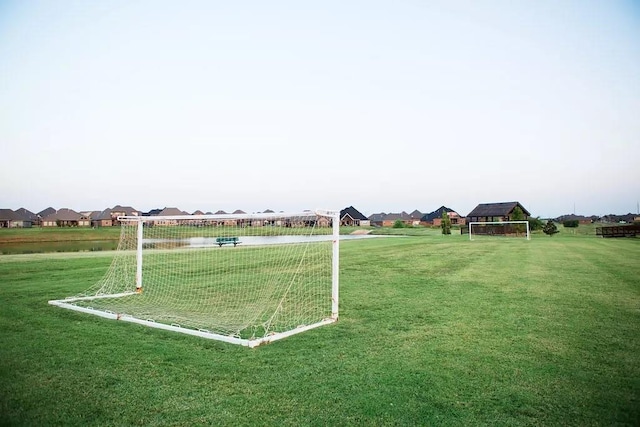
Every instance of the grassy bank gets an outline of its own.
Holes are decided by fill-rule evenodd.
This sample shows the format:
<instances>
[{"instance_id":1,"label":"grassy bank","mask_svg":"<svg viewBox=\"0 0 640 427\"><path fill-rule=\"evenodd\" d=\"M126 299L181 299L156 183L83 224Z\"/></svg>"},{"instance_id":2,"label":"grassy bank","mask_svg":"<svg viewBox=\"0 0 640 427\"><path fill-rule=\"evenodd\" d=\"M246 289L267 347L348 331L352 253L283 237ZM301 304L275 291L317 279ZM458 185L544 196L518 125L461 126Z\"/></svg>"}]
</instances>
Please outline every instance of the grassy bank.
<instances>
[{"instance_id":1,"label":"grassy bank","mask_svg":"<svg viewBox=\"0 0 640 427\"><path fill-rule=\"evenodd\" d=\"M89 287L105 273L111 260L110 253L0 256L0 384L0 425L328 425L637 425L640 420L640 242L636 239L573 238L569 235L517 240L466 241L466 235L401 237L341 242L341 318L338 323L253 350L71 312L47 305L47 300L72 295Z\"/></svg>"}]
</instances>

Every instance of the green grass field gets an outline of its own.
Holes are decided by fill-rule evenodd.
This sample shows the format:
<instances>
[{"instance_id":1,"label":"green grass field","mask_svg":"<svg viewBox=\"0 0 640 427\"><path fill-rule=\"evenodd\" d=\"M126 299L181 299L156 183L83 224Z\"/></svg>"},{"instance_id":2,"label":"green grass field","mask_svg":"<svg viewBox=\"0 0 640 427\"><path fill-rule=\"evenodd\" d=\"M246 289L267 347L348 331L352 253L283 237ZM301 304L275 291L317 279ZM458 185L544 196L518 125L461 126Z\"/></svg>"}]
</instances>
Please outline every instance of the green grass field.
<instances>
[{"instance_id":1,"label":"green grass field","mask_svg":"<svg viewBox=\"0 0 640 427\"><path fill-rule=\"evenodd\" d=\"M0 255L0 425L421 425L639 425L640 417L640 239L604 239L564 232L551 238L537 233L529 243L523 239L482 239L469 242L466 235L441 236L429 229L416 236L341 242L341 321L255 350L73 312L48 305L46 301L79 293L95 283L108 268L113 253Z\"/></svg>"}]
</instances>

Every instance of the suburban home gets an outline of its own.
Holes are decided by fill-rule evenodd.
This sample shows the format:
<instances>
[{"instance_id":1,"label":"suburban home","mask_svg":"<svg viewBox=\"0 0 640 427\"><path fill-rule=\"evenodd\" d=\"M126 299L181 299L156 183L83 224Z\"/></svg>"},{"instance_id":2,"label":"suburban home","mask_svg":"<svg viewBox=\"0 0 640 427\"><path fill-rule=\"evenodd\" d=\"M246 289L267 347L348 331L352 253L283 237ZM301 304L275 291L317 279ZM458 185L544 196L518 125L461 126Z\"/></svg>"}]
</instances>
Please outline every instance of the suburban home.
<instances>
[{"instance_id":1,"label":"suburban home","mask_svg":"<svg viewBox=\"0 0 640 427\"><path fill-rule=\"evenodd\" d=\"M386 213L382 212L380 213L375 213L369 216L368 218L370 222L370 225L381 227L383 224L384 217L386 216Z\"/></svg>"},{"instance_id":2,"label":"suburban home","mask_svg":"<svg viewBox=\"0 0 640 427\"><path fill-rule=\"evenodd\" d=\"M415 226L420 225L420 222L423 215L418 209L415 210L409 214L411 221L411 225Z\"/></svg>"},{"instance_id":3,"label":"suburban home","mask_svg":"<svg viewBox=\"0 0 640 427\"><path fill-rule=\"evenodd\" d=\"M15 211L25 222L23 226L24 227L39 226L41 218L36 214L24 208L20 208ZM26 221L30 222L31 223L27 225Z\"/></svg>"},{"instance_id":4,"label":"suburban home","mask_svg":"<svg viewBox=\"0 0 640 427\"><path fill-rule=\"evenodd\" d=\"M368 218L352 206L348 206L350 207L345 208L340 211L340 226L369 226L370 222Z\"/></svg>"},{"instance_id":5,"label":"suburban home","mask_svg":"<svg viewBox=\"0 0 640 427\"><path fill-rule=\"evenodd\" d=\"M469 213L466 218L467 222L490 222L513 221L513 212L517 206L519 207L523 213L523 220L527 220L530 216L529 211L524 208L519 202L516 201L512 202L505 202L480 204Z\"/></svg>"},{"instance_id":6,"label":"suburban home","mask_svg":"<svg viewBox=\"0 0 640 427\"><path fill-rule=\"evenodd\" d=\"M110 227L114 225L113 221L112 212L111 208L107 208L106 210L94 212L91 216L91 223L92 227Z\"/></svg>"},{"instance_id":7,"label":"suburban home","mask_svg":"<svg viewBox=\"0 0 640 427\"><path fill-rule=\"evenodd\" d=\"M397 221L401 221L405 225L412 225L413 222L409 214L404 211L400 213L390 213L385 215L382 220L382 227L392 227Z\"/></svg>"},{"instance_id":8,"label":"suburban home","mask_svg":"<svg viewBox=\"0 0 640 427\"><path fill-rule=\"evenodd\" d=\"M16 228L31 227L31 220L27 219L10 209L0 209L0 228Z\"/></svg>"},{"instance_id":9,"label":"suburban home","mask_svg":"<svg viewBox=\"0 0 640 427\"><path fill-rule=\"evenodd\" d=\"M420 222L422 225L439 227L441 224L442 216L445 211L450 219L452 225L465 225L465 218L460 216L456 211L445 206L441 206L441 207L434 211L430 213L423 215Z\"/></svg>"},{"instance_id":10,"label":"suburban home","mask_svg":"<svg viewBox=\"0 0 640 427\"><path fill-rule=\"evenodd\" d=\"M117 205L111 209L111 217L113 225L119 225L121 221L118 221L118 217L123 216L140 216L141 212L129 206Z\"/></svg>"},{"instance_id":11,"label":"suburban home","mask_svg":"<svg viewBox=\"0 0 640 427\"><path fill-rule=\"evenodd\" d=\"M37 213L37 215L40 219L40 221L47 216L48 216L55 213L56 211L54 208L50 207L47 208Z\"/></svg>"},{"instance_id":12,"label":"suburban home","mask_svg":"<svg viewBox=\"0 0 640 427\"><path fill-rule=\"evenodd\" d=\"M63 208L58 210L54 213L43 218L42 223L42 227L87 227L91 226L91 219L89 216L81 214L68 208Z\"/></svg>"}]
</instances>

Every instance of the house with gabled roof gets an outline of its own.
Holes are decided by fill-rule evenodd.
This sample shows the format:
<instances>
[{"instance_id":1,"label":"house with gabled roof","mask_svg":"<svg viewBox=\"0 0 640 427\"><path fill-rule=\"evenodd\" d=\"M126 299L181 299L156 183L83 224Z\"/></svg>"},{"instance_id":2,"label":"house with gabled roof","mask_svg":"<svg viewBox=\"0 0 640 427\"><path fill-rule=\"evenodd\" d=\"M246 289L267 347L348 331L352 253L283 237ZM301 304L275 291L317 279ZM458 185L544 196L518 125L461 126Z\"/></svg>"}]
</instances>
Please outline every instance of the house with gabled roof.
<instances>
[{"instance_id":1,"label":"house with gabled roof","mask_svg":"<svg viewBox=\"0 0 640 427\"><path fill-rule=\"evenodd\" d=\"M54 213L43 218L42 223L42 227L53 227L57 226L62 227L89 227L91 224L91 219L87 216L68 208L61 208Z\"/></svg>"},{"instance_id":2,"label":"house with gabled roof","mask_svg":"<svg viewBox=\"0 0 640 427\"><path fill-rule=\"evenodd\" d=\"M0 209L0 228L19 228L24 227L25 220L29 225L30 221L24 219L14 211L10 209Z\"/></svg>"},{"instance_id":3,"label":"house with gabled roof","mask_svg":"<svg viewBox=\"0 0 640 427\"><path fill-rule=\"evenodd\" d=\"M41 219L46 217L47 216L55 213L56 211L57 210L52 207L49 207L37 213L37 216L41 218Z\"/></svg>"},{"instance_id":4,"label":"house with gabled roof","mask_svg":"<svg viewBox=\"0 0 640 427\"><path fill-rule=\"evenodd\" d=\"M352 206L350 206L345 208L340 211L340 226L369 226L370 222L368 218L355 208Z\"/></svg>"},{"instance_id":5,"label":"house with gabled roof","mask_svg":"<svg viewBox=\"0 0 640 427\"><path fill-rule=\"evenodd\" d=\"M412 225L412 220L409 214L404 211L398 213L391 213L387 214L383 217L382 224L383 227L390 227L394 225L396 221L400 221L406 225Z\"/></svg>"},{"instance_id":6,"label":"house with gabled roof","mask_svg":"<svg viewBox=\"0 0 640 427\"><path fill-rule=\"evenodd\" d=\"M110 208L105 209L105 210L92 213L91 218L91 225L94 227L109 227L114 225L113 221L112 212Z\"/></svg>"},{"instance_id":7,"label":"house with gabled roof","mask_svg":"<svg viewBox=\"0 0 640 427\"><path fill-rule=\"evenodd\" d=\"M370 224L374 226L381 227L383 223L384 218L387 214L383 212L379 213L376 213L372 214L368 217Z\"/></svg>"},{"instance_id":8,"label":"house with gabled roof","mask_svg":"<svg viewBox=\"0 0 640 427\"><path fill-rule=\"evenodd\" d=\"M522 206L519 202L515 201L511 202L485 203L477 205L467 216L467 222L484 222L513 221L513 212L517 206L522 210L524 219L527 220L530 216L529 211Z\"/></svg>"},{"instance_id":9,"label":"house with gabled roof","mask_svg":"<svg viewBox=\"0 0 640 427\"><path fill-rule=\"evenodd\" d=\"M442 216L445 211L450 220L452 225L463 225L466 223L465 218L460 216L457 212L452 209L445 206L441 206L441 207L430 213L423 215L421 219L421 224L427 226L437 226L435 227L441 226Z\"/></svg>"},{"instance_id":10,"label":"house with gabled roof","mask_svg":"<svg viewBox=\"0 0 640 427\"><path fill-rule=\"evenodd\" d=\"M145 213L142 213L142 216L158 216L162 210L163 209L155 208L157 209L153 209Z\"/></svg>"},{"instance_id":11,"label":"house with gabled roof","mask_svg":"<svg viewBox=\"0 0 640 427\"><path fill-rule=\"evenodd\" d=\"M111 210L111 217L113 225L120 225L120 220L119 222L118 217L123 216L141 216L141 212L137 210L130 206L126 206L116 205Z\"/></svg>"},{"instance_id":12,"label":"house with gabled roof","mask_svg":"<svg viewBox=\"0 0 640 427\"><path fill-rule=\"evenodd\" d=\"M19 215L22 219L24 223L22 227L27 227L36 226L40 224L40 217L36 214L22 207L16 210L15 213ZM29 223L27 226L27 221Z\"/></svg>"}]
</instances>

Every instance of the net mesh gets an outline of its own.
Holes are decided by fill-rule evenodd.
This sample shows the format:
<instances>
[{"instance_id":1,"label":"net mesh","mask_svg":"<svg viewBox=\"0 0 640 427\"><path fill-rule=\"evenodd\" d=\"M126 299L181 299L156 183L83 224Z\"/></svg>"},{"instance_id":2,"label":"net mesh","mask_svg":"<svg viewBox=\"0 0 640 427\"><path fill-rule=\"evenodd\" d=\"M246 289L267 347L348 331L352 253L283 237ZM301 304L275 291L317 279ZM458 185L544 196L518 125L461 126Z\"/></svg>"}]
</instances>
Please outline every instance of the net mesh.
<instances>
[{"instance_id":1,"label":"net mesh","mask_svg":"<svg viewBox=\"0 0 640 427\"><path fill-rule=\"evenodd\" d=\"M136 283L137 233L138 221L123 221L119 247L110 267L104 277L88 290L77 297L101 297L76 301L72 304L101 311L239 338L252 339L316 323L330 317L332 305L332 223L329 217L305 214L262 217L179 219L161 219L145 218L143 234L142 290L138 293Z\"/></svg>"}]
</instances>

